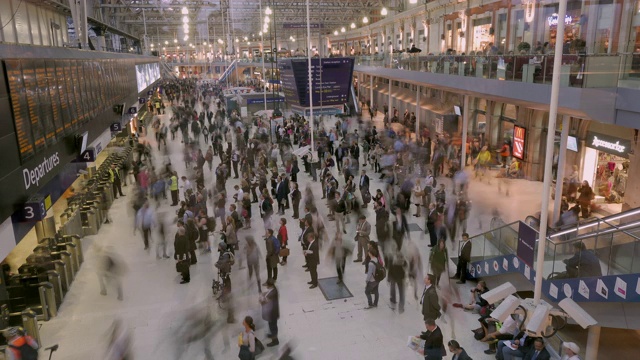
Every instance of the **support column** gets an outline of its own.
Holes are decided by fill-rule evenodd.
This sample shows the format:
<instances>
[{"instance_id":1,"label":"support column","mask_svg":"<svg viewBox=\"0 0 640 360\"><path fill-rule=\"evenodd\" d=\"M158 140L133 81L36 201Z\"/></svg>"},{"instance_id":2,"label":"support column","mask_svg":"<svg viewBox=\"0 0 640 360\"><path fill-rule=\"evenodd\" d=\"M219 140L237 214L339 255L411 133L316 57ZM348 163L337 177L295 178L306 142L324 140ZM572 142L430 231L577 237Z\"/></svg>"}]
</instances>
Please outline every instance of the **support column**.
<instances>
[{"instance_id":1,"label":"support column","mask_svg":"<svg viewBox=\"0 0 640 360\"><path fill-rule=\"evenodd\" d=\"M588 333L588 338L586 347L586 351L585 360L597 360L598 358L599 345L601 329L601 326L597 325L589 326Z\"/></svg>"},{"instance_id":2,"label":"support column","mask_svg":"<svg viewBox=\"0 0 640 360\"><path fill-rule=\"evenodd\" d=\"M560 210L562 195L562 191L564 175L565 171L566 155L568 136L570 124L570 116L566 115L563 115L562 124L562 128L560 146L558 157L557 171L556 180L554 205L552 223L554 224L558 221L561 214L561 208Z\"/></svg>"},{"instance_id":3,"label":"support column","mask_svg":"<svg viewBox=\"0 0 640 360\"><path fill-rule=\"evenodd\" d=\"M420 90L421 88L418 84L416 92L416 108L415 113L416 117L415 134L415 140L417 141L419 136L419 132L420 114Z\"/></svg>"},{"instance_id":4,"label":"support column","mask_svg":"<svg viewBox=\"0 0 640 360\"><path fill-rule=\"evenodd\" d=\"M373 97L373 75L369 75L370 81L370 106L372 106L374 102ZM378 114L374 114L375 117Z\"/></svg>"},{"instance_id":5,"label":"support column","mask_svg":"<svg viewBox=\"0 0 640 360\"><path fill-rule=\"evenodd\" d=\"M469 95L464 95L463 104L463 114L462 112L463 120L462 126L461 153L461 165L460 169L464 171L466 164L466 147L468 130L469 116L470 111L469 106Z\"/></svg>"},{"instance_id":6,"label":"support column","mask_svg":"<svg viewBox=\"0 0 640 360\"><path fill-rule=\"evenodd\" d=\"M392 115L392 104L391 106L392 98L391 94L392 88L392 80L390 77L389 81L388 94L388 111L387 113L388 117L388 121L389 125L391 123Z\"/></svg>"}]
</instances>

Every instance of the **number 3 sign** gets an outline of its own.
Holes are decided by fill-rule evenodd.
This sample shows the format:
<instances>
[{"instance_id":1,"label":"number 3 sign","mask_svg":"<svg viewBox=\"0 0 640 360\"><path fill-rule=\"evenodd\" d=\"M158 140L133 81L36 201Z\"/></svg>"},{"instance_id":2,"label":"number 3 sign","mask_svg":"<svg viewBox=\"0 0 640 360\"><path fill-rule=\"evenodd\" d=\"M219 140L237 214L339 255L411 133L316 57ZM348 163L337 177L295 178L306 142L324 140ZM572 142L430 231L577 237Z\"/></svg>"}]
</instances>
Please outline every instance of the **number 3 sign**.
<instances>
[{"instance_id":1,"label":"number 3 sign","mask_svg":"<svg viewBox=\"0 0 640 360\"><path fill-rule=\"evenodd\" d=\"M46 217L46 211L44 201L43 199L38 199L38 200L25 203L23 210L23 219L27 221L40 221Z\"/></svg>"}]
</instances>

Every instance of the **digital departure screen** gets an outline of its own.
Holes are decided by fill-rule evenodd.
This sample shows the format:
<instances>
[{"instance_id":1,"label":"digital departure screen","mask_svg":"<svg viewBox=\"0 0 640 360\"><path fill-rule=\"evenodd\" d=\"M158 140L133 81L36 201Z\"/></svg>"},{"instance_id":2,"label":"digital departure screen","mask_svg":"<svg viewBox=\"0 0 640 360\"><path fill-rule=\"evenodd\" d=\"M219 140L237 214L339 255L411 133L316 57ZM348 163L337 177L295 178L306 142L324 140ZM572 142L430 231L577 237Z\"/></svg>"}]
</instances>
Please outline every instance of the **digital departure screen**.
<instances>
[{"instance_id":1,"label":"digital departure screen","mask_svg":"<svg viewBox=\"0 0 640 360\"><path fill-rule=\"evenodd\" d=\"M313 106L322 106L343 105L349 101L350 91L354 62L352 58L312 58L312 69ZM280 61L278 65L280 70L283 89L287 102L305 107L309 107L308 70L308 59L285 59Z\"/></svg>"},{"instance_id":2,"label":"digital departure screen","mask_svg":"<svg viewBox=\"0 0 640 360\"><path fill-rule=\"evenodd\" d=\"M138 85L132 80L135 72L134 61L122 60L94 60L14 59L3 60L5 64L9 93L21 159L22 162L28 161L45 148L56 144L66 136L73 134L83 125L101 113L111 109L113 105L124 100L127 94L133 93Z\"/></svg>"}]
</instances>

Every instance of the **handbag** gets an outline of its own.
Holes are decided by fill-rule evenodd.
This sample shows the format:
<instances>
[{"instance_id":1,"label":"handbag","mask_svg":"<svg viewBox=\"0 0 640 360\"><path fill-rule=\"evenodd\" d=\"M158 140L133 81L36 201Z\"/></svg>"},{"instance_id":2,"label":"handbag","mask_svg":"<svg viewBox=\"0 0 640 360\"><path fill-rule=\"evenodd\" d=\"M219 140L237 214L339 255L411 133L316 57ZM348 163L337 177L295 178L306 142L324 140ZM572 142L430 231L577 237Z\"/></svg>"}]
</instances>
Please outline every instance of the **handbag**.
<instances>
[{"instance_id":1,"label":"handbag","mask_svg":"<svg viewBox=\"0 0 640 360\"><path fill-rule=\"evenodd\" d=\"M185 260L181 260L176 263L176 271L180 273L187 272L189 268L190 264L189 261Z\"/></svg>"},{"instance_id":2,"label":"handbag","mask_svg":"<svg viewBox=\"0 0 640 360\"><path fill-rule=\"evenodd\" d=\"M279 256L282 257L288 257L290 253L290 250L287 248L281 248L279 252Z\"/></svg>"}]
</instances>

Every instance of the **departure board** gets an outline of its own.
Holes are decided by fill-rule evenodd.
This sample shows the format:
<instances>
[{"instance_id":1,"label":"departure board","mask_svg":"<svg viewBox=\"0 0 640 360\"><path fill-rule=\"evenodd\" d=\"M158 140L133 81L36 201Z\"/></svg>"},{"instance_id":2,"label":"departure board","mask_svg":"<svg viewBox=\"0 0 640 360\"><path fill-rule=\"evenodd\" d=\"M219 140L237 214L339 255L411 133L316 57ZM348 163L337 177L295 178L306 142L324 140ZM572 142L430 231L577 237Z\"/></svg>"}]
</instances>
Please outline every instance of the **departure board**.
<instances>
[{"instance_id":1,"label":"departure board","mask_svg":"<svg viewBox=\"0 0 640 360\"><path fill-rule=\"evenodd\" d=\"M36 59L37 60L32 60L34 65L34 69L36 76L37 107L40 118L40 122L42 126L45 139L46 145L50 146L56 143L56 130L52 113L52 107L48 91L48 82L45 64L44 60Z\"/></svg>"},{"instance_id":2,"label":"departure board","mask_svg":"<svg viewBox=\"0 0 640 360\"><path fill-rule=\"evenodd\" d=\"M112 106L123 101L127 95L136 93L135 60L97 59L84 59L80 60L62 59L4 59L9 89L9 93L19 149L22 162L28 161L45 148L56 144L64 138L77 132L81 126L105 111L111 111Z\"/></svg>"},{"instance_id":3,"label":"departure board","mask_svg":"<svg viewBox=\"0 0 640 360\"><path fill-rule=\"evenodd\" d=\"M58 88L56 78L56 73L55 64L53 60L47 60L45 65L47 77L47 84L48 82L47 90L51 107L51 115L55 128L55 134L57 139L64 136L65 127L64 126L64 122L61 116L60 103L58 92Z\"/></svg>"},{"instance_id":4,"label":"departure board","mask_svg":"<svg viewBox=\"0 0 640 360\"><path fill-rule=\"evenodd\" d=\"M348 102L349 98L354 63L352 58L312 58L312 69L313 106L321 106L342 105ZM305 107L309 106L308 63L307 59L285 59L278 62L278 66L280 70L283 90L287 102Z\"/></svg>"},{"instance_id":5,"label":"departure board","mask_svg":"<svg viewBox=\"0 0 640 360\"><path fill-rule=\"evenodd\" d=\"M32 60L22 60L22 73L24 81L24 85L26 92L27 104L31 126L31 133L36 153L42 151L45 147L45 143L44 132L39 112L37 83L36 81L34 65Z\"/></svg>"},{"instance_id":6,"label":"departure board","mask_svg":"<svg viewBox=\"0 0 640 360\"><path fill-rule=\"evenodd\" d=\"M20 153L23 160L27 160L31 158L35 155L35 149L31 137L31 129L25 90L20 62L19 60L5 60L7 79L9 86L9 94L11 99L11 103L14 121L16 129L18 144Z\"/></svg>"}]
</instances>

